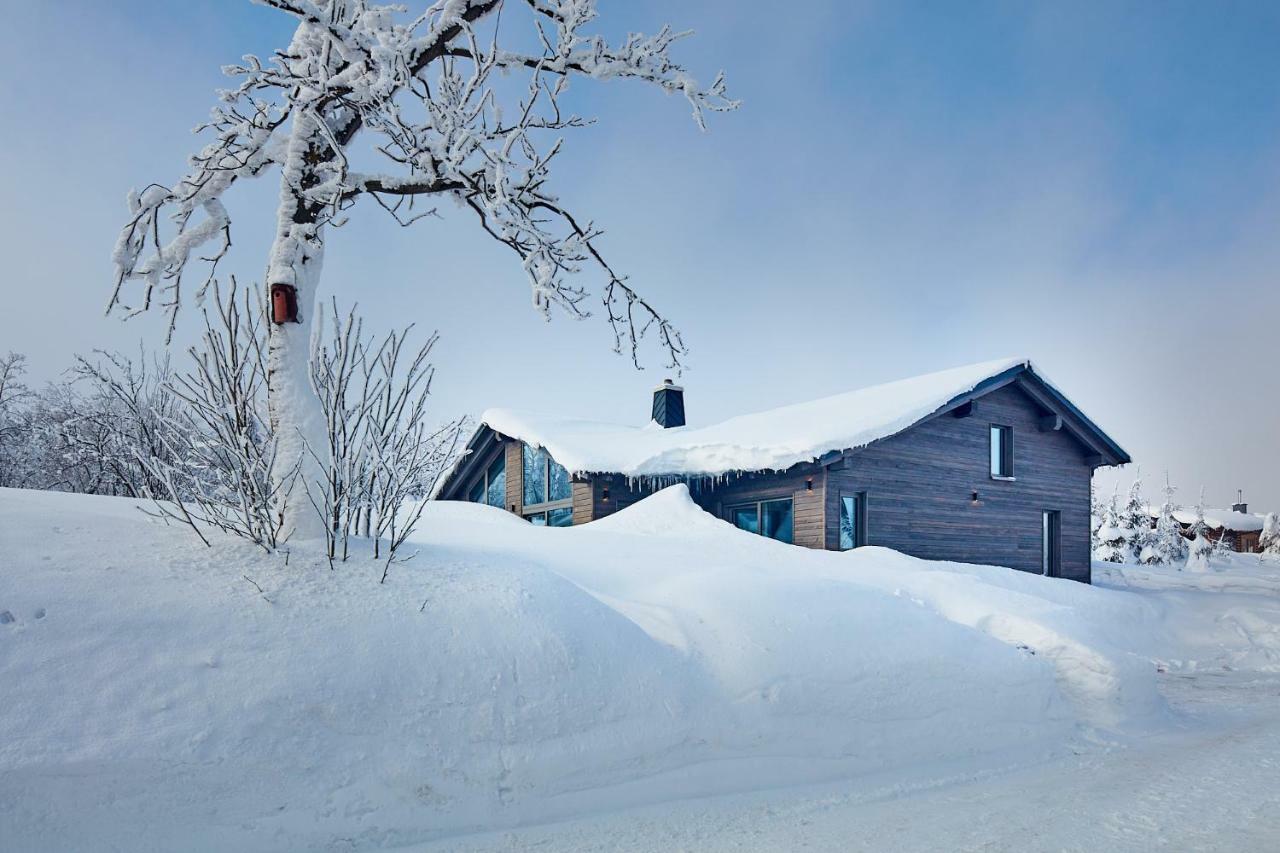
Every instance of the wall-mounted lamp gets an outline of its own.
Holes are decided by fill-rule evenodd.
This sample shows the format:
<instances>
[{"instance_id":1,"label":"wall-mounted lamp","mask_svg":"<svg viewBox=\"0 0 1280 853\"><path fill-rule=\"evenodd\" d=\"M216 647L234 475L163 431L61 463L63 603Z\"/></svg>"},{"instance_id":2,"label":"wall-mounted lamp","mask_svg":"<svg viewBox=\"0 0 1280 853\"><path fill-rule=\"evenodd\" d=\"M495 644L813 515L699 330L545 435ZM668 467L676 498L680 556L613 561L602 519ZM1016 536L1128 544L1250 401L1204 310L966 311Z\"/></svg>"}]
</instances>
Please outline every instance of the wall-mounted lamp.
<instances>
[{"instance_id":1,"label":"wall-mounted lamp","mask_svg":"<svg viewBox=\"0 0 1280 853\"><path fill-rule=\"evenodd\" d=\"M813 491L813 478L808 478L805 482L805 487L806 491Z\"/></svg>"},{"instance_id":2,"label":"wall-mounted lamp","mask_svg":"<svg viewBox=\"0 0 1280 853\"><path fill-rule=\"evenodd\" d=\"M601 497L602 501L607 502L610 498L610 490L608 486L605 486L602 490Z\"/></svg>"},{"instance_id":3,"label":"wall-mounted lamp","mask_svg":"<svg viewBox=\"0 0 1280 853\"><path fill-rule=\"evenodd\" d=\"M971 498L970 505L974 507L980 507L984 504L981 499L977 490L973 490L971 494Z\"/></svg>"}]
</instances>

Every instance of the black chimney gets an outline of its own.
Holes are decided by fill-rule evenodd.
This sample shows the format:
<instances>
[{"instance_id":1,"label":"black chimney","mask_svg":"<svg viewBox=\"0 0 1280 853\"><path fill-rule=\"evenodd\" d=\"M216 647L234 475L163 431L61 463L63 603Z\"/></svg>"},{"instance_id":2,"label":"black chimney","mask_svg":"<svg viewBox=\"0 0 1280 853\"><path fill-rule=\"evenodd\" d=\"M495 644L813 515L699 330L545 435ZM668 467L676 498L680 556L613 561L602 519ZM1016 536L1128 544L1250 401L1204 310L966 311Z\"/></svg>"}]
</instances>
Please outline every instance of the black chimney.
<instances>
[{"instance_id":1,"label":"black chimney","mask_svg":"<svg viewBox=\"0 0 1280 853\"><path fill-rule=\"evenodd\" d=\"M1248 505L1243 500L1243 495L1242 490L1238 490L1238 495L1237 502L1232 505L1232 511L1235 512L1247 514L1248 512Z\"/></svg>"},{"instance_id":2,"label":"black chimney","mask_svg":"<svg viewBox=\"0 0 1280 853\"><path fill-rule=\"evenodd\" d=\"M652 420L664 428L680 427L686 424L683 392L683 388L674 384L671 379L665 379L662 384L655 389L653 394L652 415Z\"/></svg>"}]
</instances>

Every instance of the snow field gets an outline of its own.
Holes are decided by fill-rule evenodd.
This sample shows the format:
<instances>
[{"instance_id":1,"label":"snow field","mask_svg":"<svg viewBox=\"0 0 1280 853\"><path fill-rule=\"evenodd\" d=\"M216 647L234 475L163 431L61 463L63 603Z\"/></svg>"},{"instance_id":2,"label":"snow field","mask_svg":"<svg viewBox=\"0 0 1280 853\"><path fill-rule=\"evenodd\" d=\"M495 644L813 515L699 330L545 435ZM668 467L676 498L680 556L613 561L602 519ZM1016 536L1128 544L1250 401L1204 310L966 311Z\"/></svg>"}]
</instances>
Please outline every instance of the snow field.
<instances>
[{"instance_id":1,"label":"snow field","mask_svg":"<svg viewBox=\"0 0 1280 853\"><path fill-rule=\"evenodd\" d=\"M679 486L581 529L534 528L499 510L467 504L433 504L424 519L417 558L377 585L380 566L359 557L333 571L301 546L285 561L233 540L204 549L187 533L144 517L129 500L0 489L0 608L14 618L0 627L0 683L10 686L0 719L0 847L84 849L374 849L669 800L836 780L1029 766L1097 741L1114 744L1172 720L1156 688L1156 660L1186 666L1271 660L1247 644L1272 642L1280 614L1241 605L1233 621L1213 616L1213 649L1176 637L1177 605L1162 598L1053 580L992 567L928 563L875 547L844 554L806 551L739 531L701 512Z\"/></svg>"}]
</instances>

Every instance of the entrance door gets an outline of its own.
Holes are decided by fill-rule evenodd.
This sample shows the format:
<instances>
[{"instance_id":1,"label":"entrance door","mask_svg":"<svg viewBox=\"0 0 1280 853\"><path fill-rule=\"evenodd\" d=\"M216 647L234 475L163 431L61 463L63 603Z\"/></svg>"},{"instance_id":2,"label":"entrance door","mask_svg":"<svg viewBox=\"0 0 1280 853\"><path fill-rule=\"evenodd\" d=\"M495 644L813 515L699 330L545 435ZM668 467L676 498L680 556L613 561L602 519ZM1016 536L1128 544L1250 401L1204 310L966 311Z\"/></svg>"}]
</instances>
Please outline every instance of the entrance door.
<instances>
[{"instance_id":1,"label":"entrance door","mask_svg":"<svg viewBox=\"0 0 1280 853\"><path fill-rule=\"evenodd\" d=\"M1061 548L1060 511L1043 511L1042 516L1042 574L1051 577L1059 577L1061 566Z\"/></svg>"}]
</instances>

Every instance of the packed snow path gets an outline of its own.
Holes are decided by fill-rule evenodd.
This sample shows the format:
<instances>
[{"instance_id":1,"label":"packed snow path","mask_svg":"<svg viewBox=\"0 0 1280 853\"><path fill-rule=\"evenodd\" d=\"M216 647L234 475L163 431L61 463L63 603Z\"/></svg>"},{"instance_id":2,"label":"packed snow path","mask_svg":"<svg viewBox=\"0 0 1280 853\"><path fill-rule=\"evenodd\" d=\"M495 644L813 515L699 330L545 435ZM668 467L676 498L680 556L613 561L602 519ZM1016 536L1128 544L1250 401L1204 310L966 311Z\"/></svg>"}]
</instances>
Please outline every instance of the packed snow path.
<instances>
[{"instance_id":1,"label":"packed snow path","mask_svg":"<svg viewBox=\"0 0 1280 853\"><path fill-rule=\"evenodd\" d=\"M1189 731L1152 737L1124 749L1092 751L1024 769L969 778L962 776L880 787L846 783L681 802L557 824L447 840L413 849L418 852L493 853L522 850L553 850L559 853L618 850L640 853L807 850L822 851L983 851L989 853L1044 851L1258 851L1280 850L1280 677L1201 673L1168 677L1165 686L1173 704L1205 723Z\"/></svg>"}]
</instances>

